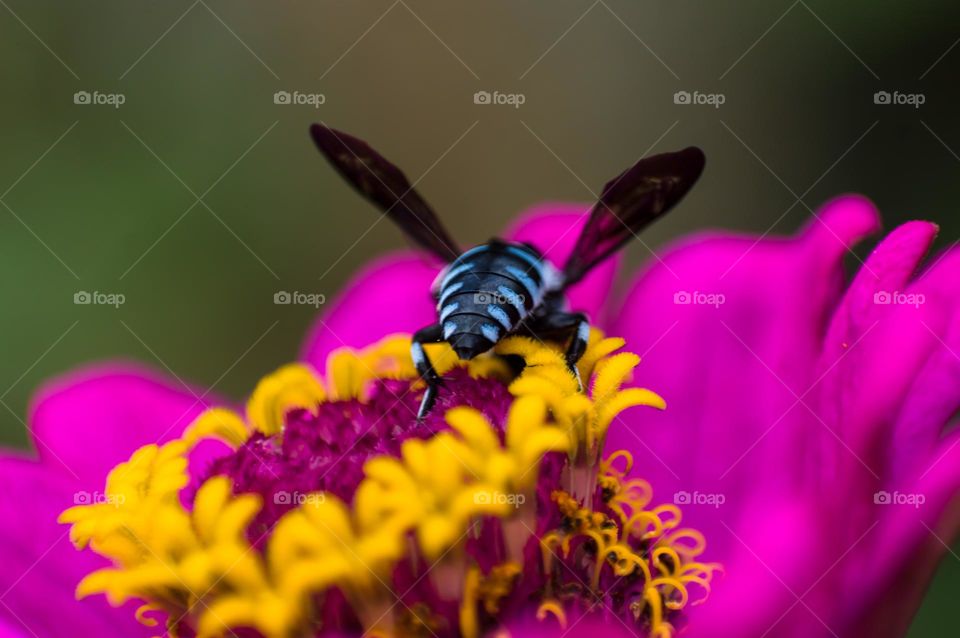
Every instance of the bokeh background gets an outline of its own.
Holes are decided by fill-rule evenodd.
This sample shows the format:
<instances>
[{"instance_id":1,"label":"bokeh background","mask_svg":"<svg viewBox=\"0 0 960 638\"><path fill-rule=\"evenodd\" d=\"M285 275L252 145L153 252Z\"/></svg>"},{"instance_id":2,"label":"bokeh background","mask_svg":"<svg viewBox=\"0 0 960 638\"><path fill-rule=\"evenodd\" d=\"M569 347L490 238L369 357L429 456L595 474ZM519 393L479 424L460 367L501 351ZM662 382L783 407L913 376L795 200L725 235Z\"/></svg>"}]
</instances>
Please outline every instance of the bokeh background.
<instances>
[{"instance_id":1,"label":"bokeh background","mask_svg":"<svg viewBox=\"0 0 960 638\"><path fill-rule=\"evenodd\" d=\"M0 215L2 364L0 368L0 442L27 447L26 413L31 394L44 380L87 362L118 357L138 360L229 396L242 397L264 372L292 359L316 309L272 303L278 290L334 295L369 258L404 244L395 228L383 223L320 160L305 131L317 119L367 139L405 169L463 243L483 242L524 208L544 200L590 200L605 181L644 154L697 144L708 153L708 172L680 210L650 230L644 241L654 249L689 231L711 226L775 235L795 231L825 197L856 190L878 202L888 227L917 216L941 223L940 249L960 237L956 206L960 198L960 123L956 115L960 64L960 5L954 2L778 1L488 0L481 2L248 0L97 1L0 0ZM960 557L948 556L913 628L913 636L953 635ZM73 296L82 291L124 295L122 306L76 305ZM475 104L476 91L523 95L522 106ZM722 96L722 105L677 103L677 91ZM877 104L877 91L909 96L923 104ZM277 92L298 93L314 104L277 104ZM651 255L634 244L627 260L636 267Z\"/></svg>"}]
</instances>

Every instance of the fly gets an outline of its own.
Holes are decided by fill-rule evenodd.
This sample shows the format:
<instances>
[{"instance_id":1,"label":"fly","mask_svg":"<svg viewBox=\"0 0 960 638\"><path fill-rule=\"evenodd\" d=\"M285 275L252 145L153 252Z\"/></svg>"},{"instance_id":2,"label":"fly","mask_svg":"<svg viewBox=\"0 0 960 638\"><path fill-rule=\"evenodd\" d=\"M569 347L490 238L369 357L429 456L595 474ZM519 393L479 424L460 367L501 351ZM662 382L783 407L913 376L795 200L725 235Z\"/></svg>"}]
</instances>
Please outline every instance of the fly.
<instances>
[{"instance_id":1,"label":"fly","mask_svg":"<svg viewBox=\"0 0 960 638\"><path fill-rule=\"evenodd\" d=\"M704 153L697 147L643 158L607 183L595 204L571 254L560 270L530 244L495 239L463 252L451 238L432 209L395 166L361 140L317 123L310 130L317 147L342 177L391 219L414 243L446 262L431 291L437 302L437 322L416 332L412 337L411 357L426 387L417 418L422 419L431 409L444 382L434 369L423 347L427 343L448 342L461 360L469 360L487 351L507 335L525 334L569 343L564 357L574 375L588 343L590 324L586 314L567 311L565 289L581 280L592 269L679 202L699 178L705 165Z\"/></svg>"}]
</instances>

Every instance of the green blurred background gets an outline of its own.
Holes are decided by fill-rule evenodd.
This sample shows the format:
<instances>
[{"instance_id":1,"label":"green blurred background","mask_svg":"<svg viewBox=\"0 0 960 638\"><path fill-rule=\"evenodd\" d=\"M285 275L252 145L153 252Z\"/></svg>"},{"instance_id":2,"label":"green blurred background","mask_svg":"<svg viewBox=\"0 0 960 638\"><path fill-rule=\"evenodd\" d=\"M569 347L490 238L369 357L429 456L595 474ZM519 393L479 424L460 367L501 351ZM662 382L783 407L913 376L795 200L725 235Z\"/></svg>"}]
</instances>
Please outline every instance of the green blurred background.
<instances>
[{"instance_id":1,"label":"green blurred background","mask_svg":"<svg viewBox=\"0 0 960 638\"><path fill-rule=\"evenodd\" d=\"M0 0L0 83L3 87L0 168L0 245L6 267L0 271L4 363L0 369L0 441L26 447L25 416L30 394L42 381L86 362L117 357L137 359L229 396L241 397L262 373L294 358L314 308L272 304L276 290L298 290L333 295L368 258L404 244L396 230L363 205L319 158L305 132L316 119L366 138L405 169L463 243L484 241L525 207L543 200L582 200L643 153L697 144L708 152L708 171L681 211L655 226L645 239L652 247L704 226L773 233L792 233L827 196L846 191L862 191L880 204L887 227L916 216L941 223L941 249L960 236L954 204L960 200L960 122L955 118L960 50L960 6L953 2L700 1L644 2L622 0L437 2L401 1L83 1ZM915 636L947 635L960 585L960 559L948 556L913 630ZM127 300L120 308L72 303L77 291L121 293ZM481 90L523 94L522 107L474 104L473 93ZM676 91L723 94L723 106L675 104ZM875 91L924 95L923 106L874 104ZM322 106L275 104L276 91L325 96ZM123 95L123 105L74 104L77 91ZM650 255L634 245L628 258L634 266Z\"/></svg>"}]
</instances>

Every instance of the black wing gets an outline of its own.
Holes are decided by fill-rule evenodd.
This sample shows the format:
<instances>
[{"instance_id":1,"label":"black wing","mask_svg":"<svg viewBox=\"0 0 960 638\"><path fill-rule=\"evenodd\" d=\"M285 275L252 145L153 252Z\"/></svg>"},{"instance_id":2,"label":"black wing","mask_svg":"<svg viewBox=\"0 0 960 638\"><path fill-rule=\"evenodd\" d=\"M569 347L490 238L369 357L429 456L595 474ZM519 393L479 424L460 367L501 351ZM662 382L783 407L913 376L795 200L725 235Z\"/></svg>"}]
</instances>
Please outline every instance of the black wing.
<instances>
[{"instance_id":1,"label":"black wing","mask_svg":"<svg viewBox=\"0 0 960 638\"><path fill-rule=\"evenodd\" d=\"M428 204L413 188L401 170L378 153L363 141L320 124L313 124L310 130L312 138L321 152L343 178L347 180L358 192L380 208L383 213L399 226L412 241L446 261L451 261L459 255L460 251Z\"/></svg>"},{"instance_id":2,"label":"black wing","mask_svg":"<svg viewBox=\"0 0 960 638\"><path fill-rule=\"evenodd\" d=\"M566 285L577 282L592 268L613 253L653 221L675 206L695 183L702 172L706 158L700 148L690 147L678 152L661 154L642 159L605 185L598 202L594 207L571 255L564 267Z\"/></svg>"}]
</instances>

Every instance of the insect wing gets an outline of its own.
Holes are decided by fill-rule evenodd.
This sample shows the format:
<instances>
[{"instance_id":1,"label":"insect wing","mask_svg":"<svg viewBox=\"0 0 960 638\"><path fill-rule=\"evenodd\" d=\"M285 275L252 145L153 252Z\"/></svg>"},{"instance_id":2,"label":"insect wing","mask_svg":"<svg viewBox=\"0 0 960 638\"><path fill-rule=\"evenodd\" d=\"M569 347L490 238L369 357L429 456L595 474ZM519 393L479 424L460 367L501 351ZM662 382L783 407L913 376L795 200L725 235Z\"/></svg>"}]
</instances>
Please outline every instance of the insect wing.
<instances>
[{"instance_id":1,"label":"insect wing","mask_svg":"<svg viewBox=\"0 0 960 638\"><path fill-rule=\"evenodd\" d=\"M696 182L702 172L705 162L704 154L699 148L691 147L678 152L662 154L642 159L605 185L599 200L592 210L590 216L564 269L565 283L569 285L578 281L592 268L614 252L648 225L676 205Z\"/></svg>"},{"instance_id":2,"label":"insect wing","mask_svg":"<svg viewBox=\"0 0 960 638\"><path fill-rule=\"evenodd\" d=\"M431 208L415 190L401 170L359 139L320 124L313 124L310 129L312 137L317 147L342 177L362 195L380 208L383 213L398 225L408 237L418 245L446 261L451 261L459 255L460 251Z\"/></svg>"}]
</instances>

